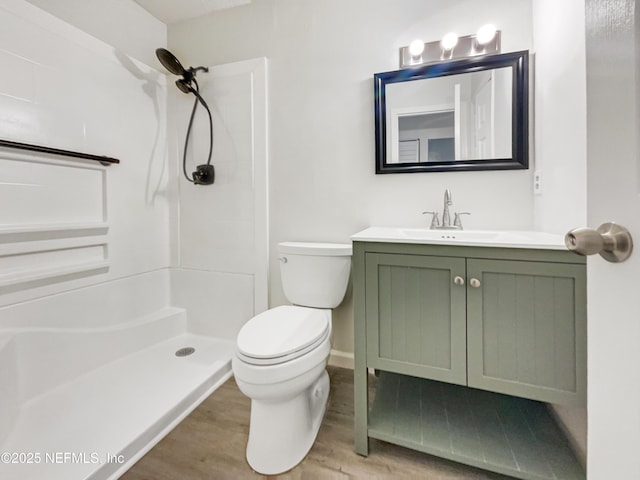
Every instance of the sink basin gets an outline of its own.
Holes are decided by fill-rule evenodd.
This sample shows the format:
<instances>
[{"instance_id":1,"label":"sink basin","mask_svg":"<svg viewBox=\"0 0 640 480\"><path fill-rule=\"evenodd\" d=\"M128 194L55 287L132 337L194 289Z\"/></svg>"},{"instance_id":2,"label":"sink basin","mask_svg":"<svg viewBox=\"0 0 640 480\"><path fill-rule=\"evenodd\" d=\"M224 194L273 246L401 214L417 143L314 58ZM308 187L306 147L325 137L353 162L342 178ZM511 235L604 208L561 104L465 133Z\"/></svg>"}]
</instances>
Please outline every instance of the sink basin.
<instances>
[{"instance_id":1,"label":"sink basin","mask_svg":"<svg viewBox=\"0 0 640 480\"><path fill-rule=\"evenodd\" d=\"M377 227L371 227L367 229L357 233L350 238L354 241L361 241L403 243L439 244L514 248L528 248L566 250L563 235L532 231L464 230L434 230L423 228Z\"/></svg>"}]
</instances>

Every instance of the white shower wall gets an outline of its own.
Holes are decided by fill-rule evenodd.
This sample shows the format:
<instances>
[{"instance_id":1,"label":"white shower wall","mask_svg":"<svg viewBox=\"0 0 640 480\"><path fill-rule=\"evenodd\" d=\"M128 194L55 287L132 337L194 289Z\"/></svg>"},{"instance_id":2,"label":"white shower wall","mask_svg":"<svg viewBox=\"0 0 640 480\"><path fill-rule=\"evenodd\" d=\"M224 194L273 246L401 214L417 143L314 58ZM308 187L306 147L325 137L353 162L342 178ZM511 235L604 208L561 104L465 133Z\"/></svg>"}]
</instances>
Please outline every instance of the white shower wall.
<instances>
[{"instance_id":1,"label":"white shower wall","mask_svg":"<svg viewBox=\"0 0 640 480\"><path fill-rule=\"evenodd\" d=\"M154 65L156 61L155 54L155 48L167 46L167 29L165 24L150 14L133 0L28 0L29 2L80 29L149 65Z\"/></svg>"},{"instance_id":2,"label":"white shower wall","mask_svg":"<svg viewBox=\"0 0 640 480\"><path fill-rule=\"evenodd\" d=\"M122 164L104 167L96 163L0 149L0 197L3 203L0 213L0 258L6 267L0 274L0 306L166 268L170 262L170 207L173 195L169 182L169 163L166 145L166 78L156 70L22 0L0 0L0 62L4 72L0 79L0 132L3 139L37 144L119 158ZM62 275L69 262L75 267L101 260L105 268ZM38 277L43 279L16 285L15 281ZM169 298L157 298L157 305L167 305ZM45 273L39 263L51 266Z\"/></svg>"},{"instance_id":3,"label":"white shower wall","mask_svg":"<svg viewBox=\"0 0 640 480\"><path fill-rule=\"evenodd\" d=\"M213 120L213 143L212 162L215 167L215 184L206 186L195 185L187 181L182 174L182 157L187 126L194 99L193 95L185 95L176 89L170 95L172 110L170 118L176 133L174 151L179 160L177 170L179 189L179 227L176 232L179 256L175 259L177 268L172 271L173 304L187 309L190 328L193 332L233 339L244 322L267 307L268 222L267 173L267 107L266 101L267 59L255 59L210 67L208 73L198 73L201 94L210 107ZM195 118L187 155L187 171L190 176L198 164L206 163L209 149L209 124L206 112L200 105Z\"/></svg>"},{"instance_id":4,"label":"white shower wall","mask_svg":"<svg viewBox=\"0 0 640 480\"><path fill-rule=\"evenodd\" d=\"M97 39L99 31L84 32L68 23L87 29L86 24L67 11L55 11L64 21L22 0L0 0L0 64L13 74L0 77L0 127L3 138L120 158L121 164L105 167L93 163L0 149L0 199L6 207L0 210L0 308L0 322L15 327L27 311L49 327L62 317L74 324L94 323L87 315L109 322L126 321L170 305L187 308L191 331L232 339L245 320L267 307L267 150L266 59L258 59L217 66L199 74L202 95L211 106L215 130L213 160L217 172L214 186L196 188L181 177L183 141L194 96L181 94L154 58L150 66L128 55L149 44L131 38L120 50ZM205 163L208 146L208 122L202 107L196 117L189 150L189 173L195 164ZM93 298L84 287L109 285L106 301L98 303L104 314L94 315L83 297ZM51 294L78 291L61 302L49 302ZM164 39L152 29L151 36L160 48ZM121 2L113 6L112 15L128 6ZM137 294L144 309L132 304ZM146 273L153 273L154 282L148 282ZM123 20L130 28L134 18ZM12 278L1 276L10 269ZM128 295L133 284L136 295Z\"/></svg>"}]
</instances>

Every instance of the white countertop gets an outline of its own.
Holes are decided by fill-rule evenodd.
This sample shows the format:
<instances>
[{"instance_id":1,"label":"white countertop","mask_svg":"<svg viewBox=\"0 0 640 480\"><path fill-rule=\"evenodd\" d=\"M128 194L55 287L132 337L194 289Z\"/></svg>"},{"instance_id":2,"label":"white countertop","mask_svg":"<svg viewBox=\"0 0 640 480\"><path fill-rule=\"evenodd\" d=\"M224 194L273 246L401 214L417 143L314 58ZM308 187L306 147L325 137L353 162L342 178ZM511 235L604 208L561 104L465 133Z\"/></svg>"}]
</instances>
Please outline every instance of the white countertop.
<instances>
[{"instance_id":1,"label":"white countertop","mask_svg":"<svg viewBox=\"0 0 640 480\"><path fill-rule=\"evenodd\" d=\"M433 230L425 228L377 227L370 227L353 235L350 240L355 241L425 244L448 245L517 248L524 248L558 250L567 250L563 235L532 231L450 230Z\"/></svg>"}]
</instances>

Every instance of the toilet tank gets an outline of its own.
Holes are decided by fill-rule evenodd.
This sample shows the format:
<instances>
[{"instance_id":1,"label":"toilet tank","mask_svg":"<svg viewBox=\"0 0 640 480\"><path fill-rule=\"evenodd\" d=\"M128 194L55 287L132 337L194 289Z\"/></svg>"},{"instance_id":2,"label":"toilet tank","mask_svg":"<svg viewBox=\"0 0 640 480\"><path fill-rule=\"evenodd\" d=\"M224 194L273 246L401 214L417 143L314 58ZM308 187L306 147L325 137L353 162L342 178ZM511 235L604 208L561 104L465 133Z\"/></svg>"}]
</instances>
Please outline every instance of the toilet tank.
<instances>
[{"instance_id":1,"label":"toilet tank","mask_svg":"<svg viewBox=\"0 0 640 480\"><path fill-rule=\"evenodd\" d=\"M352 248L350 244L296 242L284 242L278 244L278 250L284 294L290 302L296 305L320 308L333 308L339 305L342 301L346 292L350 273Z\"/></svg>"}]
</instances>

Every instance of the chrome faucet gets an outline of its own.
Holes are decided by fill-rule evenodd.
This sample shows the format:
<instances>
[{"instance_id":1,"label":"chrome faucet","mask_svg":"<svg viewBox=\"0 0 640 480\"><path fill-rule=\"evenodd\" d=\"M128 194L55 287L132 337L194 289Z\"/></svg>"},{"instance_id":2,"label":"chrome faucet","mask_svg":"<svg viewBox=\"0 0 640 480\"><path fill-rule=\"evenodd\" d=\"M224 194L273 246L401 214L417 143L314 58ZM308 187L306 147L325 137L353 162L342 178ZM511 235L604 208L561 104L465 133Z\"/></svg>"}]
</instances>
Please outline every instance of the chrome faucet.
<instances>
[{"instance_id":1,"label":"chrome faucet","mask_svg":"<svg viewBox=\"0 0 640 480\"><path fill-rule=\"evenodd\" d=\"M442 217L442 223L439 223L438 214L432 211L423 212L423 214L431 214L433 215L430 227L431 229L452 230L463 230L460 215L468 215L471 213L463 212L455 213L453 225L451 223L449 208L452 204L450 189L446 189L444 193L444 205Z\"/></svg>"},{"instance_id":2,"label":"chrome faucet","mask_svg":"<svg viewBox=\"0 0 640 480\"><path fill-rule=\"evenodd\" d=\"M448 229L452 228L449 210L449 206L452 205L451 194L450 190L446 189L444 193L444 205L442 219L442 223L440 227L442 229Z\"/></svg>"}]
</instances>

